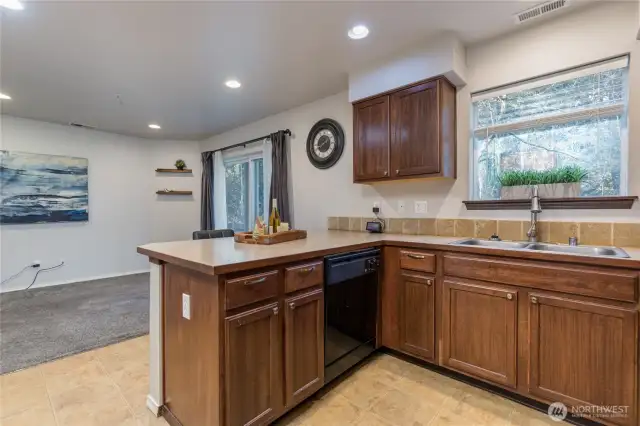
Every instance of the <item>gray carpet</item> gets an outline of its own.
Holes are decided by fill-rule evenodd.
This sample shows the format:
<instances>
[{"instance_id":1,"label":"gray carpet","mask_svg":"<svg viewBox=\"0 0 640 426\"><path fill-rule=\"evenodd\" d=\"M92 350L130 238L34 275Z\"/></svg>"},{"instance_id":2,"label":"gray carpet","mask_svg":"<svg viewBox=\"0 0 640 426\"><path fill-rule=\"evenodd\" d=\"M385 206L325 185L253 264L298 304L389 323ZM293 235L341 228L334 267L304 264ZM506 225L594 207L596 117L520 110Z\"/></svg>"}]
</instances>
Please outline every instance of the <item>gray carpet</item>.
<instances>
[{"instance_id":1,"label":"gray carpet","mask_svg":"<svg viewBox=\"0 0 640 426\"><path fill-rule=\"evenodd\" d=\"M0 373L6 373L91 349L104 346L149 333L149 273L128 276L8 293L0 295Z\"/></svg>"}]
</instances>

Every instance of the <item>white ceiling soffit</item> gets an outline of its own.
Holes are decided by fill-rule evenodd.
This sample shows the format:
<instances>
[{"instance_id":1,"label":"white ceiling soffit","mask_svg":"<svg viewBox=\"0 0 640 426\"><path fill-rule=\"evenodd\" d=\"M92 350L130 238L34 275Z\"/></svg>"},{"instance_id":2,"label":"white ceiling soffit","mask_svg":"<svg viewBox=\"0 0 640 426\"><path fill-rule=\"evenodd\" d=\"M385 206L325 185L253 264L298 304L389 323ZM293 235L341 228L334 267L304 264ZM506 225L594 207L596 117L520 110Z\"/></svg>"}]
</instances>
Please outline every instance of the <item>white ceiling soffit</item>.
<instances>
[{"instance_id":1,"label":"white ceiling soffit","mask_svg":"<svg viewBox=\"0 0 640 426\"><path fill-rule=\"evenodd\" d=\"M199 140L244 124L347 89L349 71L392 55L444 31L454 32L464 43L476 42L518 28L513 21L513 14L533 6L537 2L491 1L385 2L381 1L215 2L163 1L53 2L26 2L23 11L3 11L1 32L0 91L10 94L14 100L3 102L3 113L28 118L66 124L72 122L111 132L151 138ZM369 36L361 40L350 40L346 30L357 24L365 24L370 30ZM224 82L231 78L239 80L243 86L236 90L225 87ZM147 125L153 122L162 126L161 130L150 130Z\"/></svg>"}]
</instances>

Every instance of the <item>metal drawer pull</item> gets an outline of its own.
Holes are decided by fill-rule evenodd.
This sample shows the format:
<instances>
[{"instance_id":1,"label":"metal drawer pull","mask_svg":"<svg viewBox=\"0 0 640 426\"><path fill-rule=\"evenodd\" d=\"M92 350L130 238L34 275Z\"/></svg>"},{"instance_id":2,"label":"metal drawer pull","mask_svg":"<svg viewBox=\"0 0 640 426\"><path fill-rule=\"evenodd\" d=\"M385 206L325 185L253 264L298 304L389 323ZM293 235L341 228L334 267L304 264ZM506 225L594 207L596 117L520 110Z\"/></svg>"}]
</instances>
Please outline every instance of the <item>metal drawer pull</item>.
<instances>
[{"instance_id":1,"label":"metal drawer pull","mask_svg":"<svg viewBox=\"0 0 640 426\"><path fill-rule=\"evenodd\" d=\"M296 306L294 302L290 302L292 303L289 303L289 306L291 310L295 309Z\"/></svg>"},{"instance_id":2,"label":"metal drawer pull","mask_svg":"<svg viewBox=\"0 0 640 426\"><path fill-rule=\"evenodd\" d=\"M261 283L265 281L266 281L266 277L262 277L254 280L249 281L245 281L244 285L246 286L256 284Z\"/></svg>"},{"instance_id":3,"label":"metal drawer pull","mask_svg":"<svg viewBox=\"0 0 640 426\"><path fill-rule=\"evenodd\" d=\"M315 270L315 266L311 267L305 268L303 268L298 271L301 273L309 273L314 271Z\"/></svg>"},{"instance_id":4,"label":"metal drawer pull","mask_svg":"<svg viewBox=\"0 0 640 426\"><path fill-rule=\"evenodd\" d=\"M417 259L425 259L425 256L421 255L412 254L408 254L409 259L410 258Z\"/></svg>"},{"instance_id":5,"label":"metal drawer pull","mask_svg":"<svg viewBox=\"0 0 640 426\"><path fill-rule=\"evenodd\" d=\"M278 307L274 307L273 309L273 313L274 315L278 315L279 309Z\"/></svg>"},{"instance_id":6,"label":"metal drawer pull","mask_svg":"<svg viewBox=\"0 0 640 426\"><path fill-rule=\"evenodd\" d=\"M429 286L433 285L433 280L429 279L428 281L427 279L427 285Z\"/></svg>"},{"instance_id":7,"label":"metal drawer pull","mask_svg":"<svg viewBox=\"0 0 640 426\"><path fill-rule=\"evenodd\" d=\"M508 293L506 297L507 297L508 300L512 300L513 299L513 295L510 293Z\"/></svg>"},{"instance_id":8,"label":"metal drawer pull","mask_svg":"<svg viewBox=\"0 0 640 426\"><path fill-rule=\"evenodd\" d=\"M396 174L399 174L400 170L398 169L396 169Z\"/></svg>"},{"instance_id":9,"label":"metal drawer pull","mask_svg":"<svg viewBox=\"0 0 640 426\"><path fill-rule=\"evenodd\" d=\"M536 304L538 303L538 301L537 297L533 296L532 296L530 300L531 300L531 303Z\"/></svg>"},{"instance_id":10,"label":"metal drawer pull","mask_svg":"<svg viewBox=\"0 0 640 426\"><path fill-rule=\"evenodd\" d=\"M388 175L388 171L384 171L384 176L387 176Z\"/></svg>"}]
</instances>

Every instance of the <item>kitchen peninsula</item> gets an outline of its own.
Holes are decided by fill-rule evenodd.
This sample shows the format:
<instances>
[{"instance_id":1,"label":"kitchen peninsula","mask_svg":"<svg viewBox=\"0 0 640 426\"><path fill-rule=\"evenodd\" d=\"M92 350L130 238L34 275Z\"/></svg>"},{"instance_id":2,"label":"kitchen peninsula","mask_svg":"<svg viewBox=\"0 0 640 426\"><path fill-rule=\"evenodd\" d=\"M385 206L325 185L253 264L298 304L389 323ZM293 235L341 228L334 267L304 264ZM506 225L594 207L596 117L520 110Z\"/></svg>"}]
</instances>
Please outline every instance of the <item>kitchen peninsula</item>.
<instances>
[{"instance_id":1,"label":"kitchen peninsula","mask_svg":"<svg viewBox=\"0 0 640 426\"><path fill-rule=\"evenodd\" d=\"M640 249L628 249L629 258L593 257L531 251L448 245L459 238L330 231L310 232L307 239L269 246L237 244L231 238L151 244L139 247L138 252L149 257L151 264L150 393L147 406L158 413L159 409L171 424L183 426L269 424L324 386L324 256L378 247L382 253L376 345L381 346L544 403L561 402L569 406L626 406L624 416L598 420L605 424L638 425L638 288L640 277Z\"/></svg>"}]
</instances>

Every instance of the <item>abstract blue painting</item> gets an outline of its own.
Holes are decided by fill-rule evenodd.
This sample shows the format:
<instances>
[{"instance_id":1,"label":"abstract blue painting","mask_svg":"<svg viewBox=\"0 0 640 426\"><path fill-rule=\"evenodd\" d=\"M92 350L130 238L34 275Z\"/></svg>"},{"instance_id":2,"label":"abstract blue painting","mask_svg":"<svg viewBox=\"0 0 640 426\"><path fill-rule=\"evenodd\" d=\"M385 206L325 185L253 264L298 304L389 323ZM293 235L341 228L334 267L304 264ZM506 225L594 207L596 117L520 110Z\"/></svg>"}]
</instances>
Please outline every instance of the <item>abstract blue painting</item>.
<instances>
[{"instance_id":1,"label":"abstract blue painting","mask_svg":"<svg viewBox=\"0 0 640 426\"><path fill-rule=\"evenodd\" d=\"M88 221L88 160L83 158L28 153L12 151L0 151L0 224L21 224Z\"/></svg>"}]
</instances>

